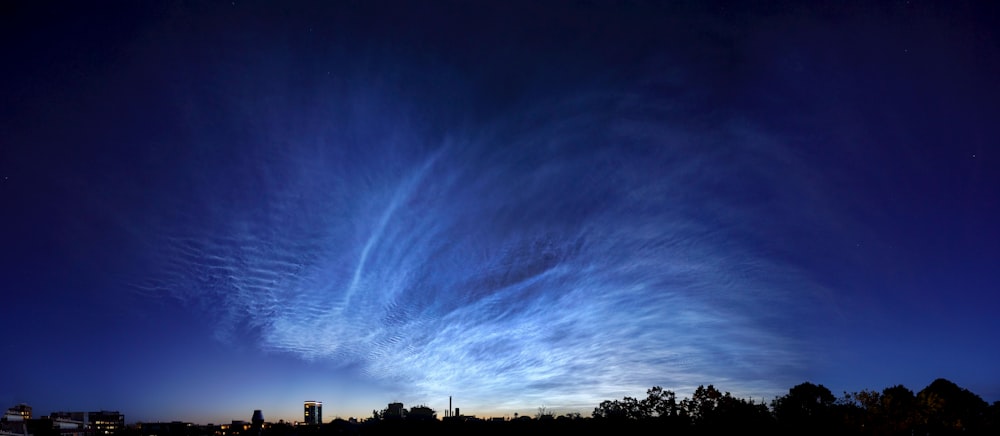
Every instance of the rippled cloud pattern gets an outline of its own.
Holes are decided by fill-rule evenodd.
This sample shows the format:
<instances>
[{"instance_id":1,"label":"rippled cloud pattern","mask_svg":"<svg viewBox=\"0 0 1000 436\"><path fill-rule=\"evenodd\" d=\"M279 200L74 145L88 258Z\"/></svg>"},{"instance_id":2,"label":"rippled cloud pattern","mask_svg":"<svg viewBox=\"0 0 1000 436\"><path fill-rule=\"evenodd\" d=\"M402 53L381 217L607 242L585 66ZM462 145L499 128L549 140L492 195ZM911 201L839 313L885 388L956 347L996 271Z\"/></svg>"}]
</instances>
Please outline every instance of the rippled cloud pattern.
<instances>
[{"instance_id":1,"label":"rippled cloud pattern","mask_svg":"<svg viewBox=\"0 0 1000 436\"><path fill-rule=\"evenodd\" d=\"M778 148L761 140L724 131L696 132L666 123L667 111L636 111L621 97L546 107L441 135L429 135L389 114L383 122L329 119L325 131L267 127L223 165L193 171L213 174L194 181L198 194L176 205L156 232L157 273L134 284L139 293L180 299L216 318L216 336L223 341L249 341L261 349L359 369L361 375L428 399L460 394L469 407L577 406L584 411L604 399L636 394L655 384L685 393L702 383L715 383L742 395L771 396L797 379L807 362L801 337L780 327L814 287L791 267L750 244L761 218L760 205L746 201L748 189L766 195L777 189L770 175Z\"/></svg>"}]
</instances>

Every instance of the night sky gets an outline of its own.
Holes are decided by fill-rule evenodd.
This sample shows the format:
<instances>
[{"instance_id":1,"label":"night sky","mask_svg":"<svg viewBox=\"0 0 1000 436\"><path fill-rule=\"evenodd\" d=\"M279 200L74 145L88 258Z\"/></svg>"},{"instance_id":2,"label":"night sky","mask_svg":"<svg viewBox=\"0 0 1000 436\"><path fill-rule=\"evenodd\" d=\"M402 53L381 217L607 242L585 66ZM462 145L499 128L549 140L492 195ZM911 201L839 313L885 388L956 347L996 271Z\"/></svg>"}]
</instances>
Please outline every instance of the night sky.
<instances>
[{"instance_id":1,"label":"night sky","mask_svg":"<svg viewBox=\"0 0 1000 436\"><path fill-rule=\"evenodd\" d=\"M394 401L446 410L449 394L466 415L590 412L601 400L642 395L655 384L687 397L701 383L766 402L804 380L823 384L836 394L903 384L915 392L942 376L992 402L1000 399L1000 18L992 2L804 2L798 5L691 2L324 1L311 2L14 2L0 4L3 102L0 106L0 282L4 331L0 408L28 402L39 416L57 410L121 410L129 421L229 422L262 408L267 420L302 420L302 400L324 401L324 418L366 416Z\"/></svg>"}]
</instances>

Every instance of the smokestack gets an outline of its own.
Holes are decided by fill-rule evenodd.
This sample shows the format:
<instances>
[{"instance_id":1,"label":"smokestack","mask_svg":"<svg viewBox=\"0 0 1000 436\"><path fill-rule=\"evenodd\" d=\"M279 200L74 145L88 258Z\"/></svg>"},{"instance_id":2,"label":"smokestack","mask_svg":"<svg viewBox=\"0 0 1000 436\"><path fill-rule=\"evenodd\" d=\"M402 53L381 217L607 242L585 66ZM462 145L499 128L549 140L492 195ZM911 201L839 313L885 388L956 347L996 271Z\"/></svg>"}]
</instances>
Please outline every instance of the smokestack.
<instances>
[{"instance_id":1,"label":"smokestack","mask_svg":"<svg viewBox=\"0 0 1000 436\"><path fill-rule=\"evenodd\" d=\"M452 416L452 396L449 396L449 404L448 415L449 417Z\"/></svg>"}]
</instances>

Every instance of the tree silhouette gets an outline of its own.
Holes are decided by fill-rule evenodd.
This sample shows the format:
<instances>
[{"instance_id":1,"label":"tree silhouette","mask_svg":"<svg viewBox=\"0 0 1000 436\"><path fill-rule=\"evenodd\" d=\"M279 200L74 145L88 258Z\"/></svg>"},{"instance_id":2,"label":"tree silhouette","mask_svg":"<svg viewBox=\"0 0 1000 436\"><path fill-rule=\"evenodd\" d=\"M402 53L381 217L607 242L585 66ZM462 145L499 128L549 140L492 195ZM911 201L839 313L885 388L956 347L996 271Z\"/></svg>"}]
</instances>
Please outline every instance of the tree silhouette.
<instances>
[{"instance_id":1,"label":"tree silhouette","mask_svg":"<svg viewBox=\"0 0 1000 436\"><path fill-rule=\"evenodd\" d=\"M908 435L912 433L915 427L917 413L915 396L909 389L902 385L897 385L885 389L881 392L870 390L864 390L847 395L847 403L843 406L851 408L854 413L848 414L849 418L845 419L847 425L861 434L880 435Z\"/></svg>"},{"instance_id":2,"label":"tree silhouette","mask_svg":"<svg viewBox=\"0 0 1000 436\"><path fill-rule=\"evenodd\" d=\"M879 408L874 412L885 434L911 434L916 420L916 400L912 391L902 385L897 385L883 390L879 404Z\"/></svg>"},{"instance_id":3,"label":"tree silhouette","mask_svg":"<svg viewBox=\"0 0 1000 436\"><path fill-rule=\"evenodd\" d=\"M1000 431L1000 401L996 401L985 409L983 416L983 427L984 431L983 434L990 434L989 429L994 429L994 434Z\"/></svg>"},{"instance_id":4,"label":"tree silhouette","mask_svg":"<svg viewBox=\"0 0 1000 436\"><path fill-rule=\"evenodd\" d=\"M920 413L918 419L921 426L928 432L934 434L955 434L968 431L978 431L983 427L987 404L982 398L948 380L939 378L918 393L914 402L919 405Z\"/></svg>"},{"instance_id":5,"label":"tree silhouette","mask_svg":"<svg viewBox=\"0 0 1000 436\"><path fill-rule=\"evenodd\" d=\"M711 418L713 413L718 406L724 394L711 385L706 386L700 385L693 394L692 399L685 399L681 401L681 408L684 414L697 423Z\"/></svg>"},{"instance_id":6,"label":"tree silhouette","mask_svg":"<svg viewBox=\"0 0 1000 436\"><path fill-rule=\"evenodd\" d=\"M669 390L665 390L659 386L655 386L647 390L647 398L642 402L641 407L645 416L662 418L677 417L680 413L680 408L674 392Z\"/></svg>"},{"instance_id":7,"label":"tree silhouette","mask_svg":"<svg viewBox=\"0 0 1000 436\"><path fill-rule=\"evenodd\" d=\"M554 419L554 414L550 411L544 406L540 406L535 416L535 419L542 420Z\"/></svg>"},{"instance_id":8,"label":"tree silhouette","mask_svg":"<svg viewBox=\"0 0 1000 436\"><path fill-rule=\"evenodd\" d=\"M841 409L841 417L842 421L846 427L852 429L856 432L860 433L862 429L871 428L874 424L872 420L872 415L868 412L876 409L882 395L878 391L870 390L863 390L859 392L849 393L845 392L843 397L839 402Z\"/></svg>"},{"instance_id":9,"label":"tree silhouette","mask_svg":"<svg viewBox=\"0 0 1000 436\"><path fill-rule=\"evenodd\" d=\"M787 395L777 398L772 403L773 413L780 426L787 431L805 434L830 434L835 432L834 407L836 398L825 386L804 382L790 389Z\"/></svg>"},{"instance_id":10,"label":"tree silhouette","mask_svg":"<svg viewBox=\"0 0 1000 436\"><path fill-rule=\"evenodd\" d=\"M621 401L615 400L604 400L593 410L592 417L597 419L620 420L626 419L626 413Z\"/></svg>"},{"instance_id":11,"label":"tree silhouette","mask_svg":"<svg viewBox=\"0 0 1000 436\"><path fill-rule=\"evenodd\" d=\"M655 386L647 391L647 398L640 400L632 397L602 402L593 412L594 420L578 420L592 422L596 429L611 434L733 434L737 433L803 435L861 435L886 436L919 434L924 435L1000 435L1000 401L989 405L979 397L947 380L938 379L916 395L903 385L895 385L879 391L869 390L846 394L839 401L825 386L806 382L792 387L786 395L773 399L771 411L765 405L734 397L728 392L722 392L711 385L698 387L691 397L678 401L674 392Z\"/></svg>"},{"instance_id":12,"label":"tree silhouette","mask_svg":"<svg viewBox=\"0 0 1000 436\"><path fill-rule=\"evenodd\" d=\"M765 405L732 396L729 392L721 392L712 385L706 386L699 386L693 394L691 398L682 400L680 406L680 413L682 417L686 417L698 429L711 433L728 433L753 431L757 432L768 431L772 426L772 419L769 411Z\"/></svg>"}]
</instances>

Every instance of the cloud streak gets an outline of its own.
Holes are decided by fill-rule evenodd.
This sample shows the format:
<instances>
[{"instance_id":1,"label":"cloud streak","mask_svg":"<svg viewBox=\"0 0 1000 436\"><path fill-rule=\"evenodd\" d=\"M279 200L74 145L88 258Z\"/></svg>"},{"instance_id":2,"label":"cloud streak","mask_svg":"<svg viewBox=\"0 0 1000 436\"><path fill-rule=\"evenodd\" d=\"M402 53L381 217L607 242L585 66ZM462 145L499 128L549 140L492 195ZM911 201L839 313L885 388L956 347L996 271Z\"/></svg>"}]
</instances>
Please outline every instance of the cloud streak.
<instances>
[{"instance_id":1,"label":"cloud streak","mask_svg":"<svg viewBox=\"0 0 1000 436\"><path fill-rule=\"evenodd\" d=\"M744 395L771 395L785 388L807 367L809 354L800 337L781 328L811 296L813 285L790 265L755 248L749 222L761 221L755 205L742 204L741 181L754 181L769 168L743 164L762 145L720 142L723 135L664 126L656 114L639 118L599 109L631 100L627 98L595 98L582 104L552 105L439 139L399 129L387 132L370 130L373 123L346 123L343 127L371 140L349 144L332 135L319 142L300 132L276 145L264 139L218 177L222 186L207 186L176 220L158 229L159 269L150 278L135 282L137 292L180 299L217 316L217 336L224 341L251 340L264 350L360 368L362 376L398 387L398 392L428 398L462 395L468 407L501 410L546 405L587 409L603 399L634 395L655 384L685 392L702 383L714 383ZM770 192L781 188L765 183L749 188ZM253 190L243 196L226 196L241 189Z\"/></svg>"}]
</instances>

